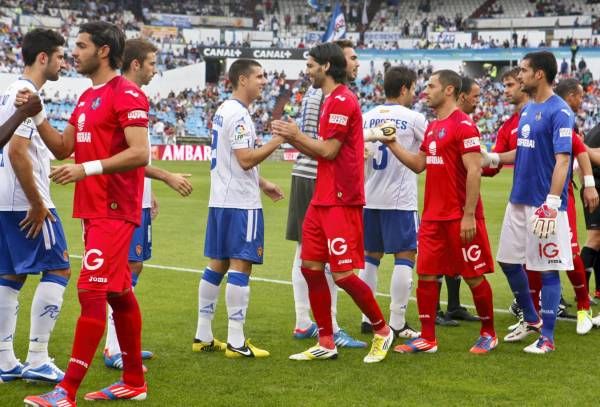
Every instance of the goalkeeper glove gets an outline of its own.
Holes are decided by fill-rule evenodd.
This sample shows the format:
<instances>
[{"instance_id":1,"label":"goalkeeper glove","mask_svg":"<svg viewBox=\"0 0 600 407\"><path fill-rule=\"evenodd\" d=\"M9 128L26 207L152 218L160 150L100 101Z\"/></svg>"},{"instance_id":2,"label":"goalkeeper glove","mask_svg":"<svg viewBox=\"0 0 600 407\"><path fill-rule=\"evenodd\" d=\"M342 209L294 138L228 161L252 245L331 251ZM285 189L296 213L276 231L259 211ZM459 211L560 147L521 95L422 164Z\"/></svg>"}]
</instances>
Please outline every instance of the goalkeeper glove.
<instances>
[{"instance_id":1,"label":"goalkeeper glove","mask_svg":"<svg viewBox=\"0 0 600 407\"><path fill-rule=\"evenodd\" d=\"M548 238L551 235L555 234L556 230L556 224L558 213L558 209L561 205L561 198L558 196L549 194L547 197L545 202L538 208L536 210L534 214L530 219L531 228L534 235L542 239Z\"/></svg>"},{"instance_id":2,"label":"goalkeeper glove","mask_svg":"<svg viewBox=\"0 0 600 407\"><path fill-rule=\"evenodd\" d=\"M383 142L388 141L393 141L396 136L396 127L395 123L390 121L386 121L378 126L368 129L364 130L364 141L381 141Z\"/></svg>"}]
</instances>

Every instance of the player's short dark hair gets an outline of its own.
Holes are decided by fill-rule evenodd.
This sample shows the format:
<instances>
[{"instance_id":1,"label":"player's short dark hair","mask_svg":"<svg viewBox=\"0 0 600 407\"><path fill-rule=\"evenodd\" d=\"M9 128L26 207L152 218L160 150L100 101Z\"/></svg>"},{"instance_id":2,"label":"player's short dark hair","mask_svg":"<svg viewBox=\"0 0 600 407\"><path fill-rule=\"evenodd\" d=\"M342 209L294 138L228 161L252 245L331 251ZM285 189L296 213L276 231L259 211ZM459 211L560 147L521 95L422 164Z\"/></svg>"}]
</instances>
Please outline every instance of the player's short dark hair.
<instances>
[{"instance_id":1,"label":"player's short dark hair","mask_svg":"<svg viewBox=\"0 0 600 407\"><path fill-rule=\"evenodd\" d=\"M125 35L123 31L114 24L102 21L95 21L82 24L79 29L79 33L85 33L89 34L93 43L98 47L107 46L110 48L109 55L109 64L112 69L117 69L121 67L125 43Z\"/></svg>"},{"instance_id":2,"label":"player's short dark hair","mask_svg":"<svg viewBox=\"0 0 600 407\"><path fill-rule=\"evenodd\" d=\"M564 99L570 94L577 92L580 85L580 83L577 79L571 78L561 80L556 86L555 89L555 93L559 95L560 97Z\"/></svg>"},{"instance_id":3,"label":"player's short dark hair","mask_svg":"<svg viewBox=\"0 0 600 407\"><path fill-rule=\"evenodd\" d=\"M552 84L556 76L558 71L557 62L555 57L553 53L549 51L537 51L528 53L523 57L523 60L528 60L530 65L534 71L542 70L545 74L546 80L548 84Z\"/></svg>"},{"instance_id":4,"label":"player's short dark hair","mask_svg":"<svg viewBox=\"0 0 600 407\"><path fill-rule=\"evenodd\" d=\"M386 71L384 77L384 88L385 96L389 98L396 98L400 96L402 87L406 87L409 91L413 83L416 83L417 77L416 72L404 66L393 66Z\"/></svg>"},{"instance_id":5,"label":"player's short dark hair","mask_svg":"<svg viewBox=\"0 0 600 407\"><path fill-rule=\"evenodd\" d=\"M462 76L460 77L461 81L461 84L459 92L459 95L464 93L465 94L469 94L473 88L473 86L477 84L476 83L473 79L467 76Z\"/></svg>"},{"instance_id":6,"label":"player's short dark hair","mask_svg":"<svg viewBox=\"0 0 600 407\"><path fill-rule=\"evenodd\" d=\"M261 66L259 62L255 60L250 59L240 58L233 62L229 69L228 73L228 77L231 82L233 89L237 89L239 82L239 76L248 76L252 71L256 67L260 68Z\"/></svg>"},{"instance_id":7,"label":"player's short dark hair","mask_svg":"<svg viewBox=\"0 0 600 407\"><path fill-rule=\"evenodd\" d=\"M459 93L462 86L462 80L459 74L452 70L446 69L436 71L431 74L433 75L437 75L441 84L444 89L449 86L453 86L454 90L453 94L454 94L455 99L458 99Z\"/></svg>"},{"instance_id":8,"label":"player's short dark hair","mask_svg":"<svg viewBox=\"0 0 600 407\"><path fill-rule=\"evenodd\" d=\"M330 67L326 73L333 78L336 83L344 83L347 77L346 68L346 61L342 49L336 43L322 43L324 44L319 44L311 48L308 55L312 57L315 61L321 65L328 63L330 63Z\"/></svg>"},{"instance_id":9,"label":"player's short dark hair","mask_svg":"<svg viewBox=\"0 0 600 407\"><path fill-rule=\"evenodd\" d=\"M133 61L136 60L142 65L147 57L149 53L157 52L158 48L151 42L145 39L139 38L134 39L129 39L125 41L125 45L123 54L122 71L125 72L129 70Z\"/></svg>"},{"instance_id":10,"label":"player's short dark hair","mask_svg":"<svg viewBox=\"0 0 600 407\"><path fill-rule=\"evenodd\" d=\"M501 77L501 81L503 81L507 79L508 78L512 78L516 80L517 80L520 69L519 67L515 67L515 68L510 69L503 73Z\"/></svg>"},{"instance_id":11,"label":"player's short dark hair","mask_svg":"<svg viewBox=\"0 0 600 407\"><path fill-rule=\"evenodd\" d=\"M346 48L354 48L354 44L352 40L346 39L340 39L333 42L338 45L342 50Z\"/></svg>"},{"instance_id":12,"label":"player's short dark hair","mask_svg":"<svg viewBox=\"0 0 600 407\"><path fill-rule=\"evenodd\" d=\"M56 51L58 47L64 46L65 40L63 36L57 32L49 29L43 29L40 28L29 31L23 38L22 45L22 55L25 66L32 66L34 63L39 53L45 53L49 56Z\"/></svg>"}]
</instances>

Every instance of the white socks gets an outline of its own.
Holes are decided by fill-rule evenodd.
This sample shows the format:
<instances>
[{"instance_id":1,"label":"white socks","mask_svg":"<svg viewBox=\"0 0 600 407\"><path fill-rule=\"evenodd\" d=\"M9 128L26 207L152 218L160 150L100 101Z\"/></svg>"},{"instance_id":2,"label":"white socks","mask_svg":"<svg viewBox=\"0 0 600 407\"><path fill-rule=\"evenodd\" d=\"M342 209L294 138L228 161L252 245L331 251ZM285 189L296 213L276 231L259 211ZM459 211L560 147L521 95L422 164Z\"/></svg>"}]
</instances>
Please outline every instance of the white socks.
<instances>
[{"instance_id":1,"label":"white socks","mask_svg":"<svg viewBox=\"0 0 600 407\"><path fill-rule=\"evenodd\" d=\"M195 338L205 342L210 342L214 339L212 331L212 322L216 309L217 302L219 294L219 286L224 276L224 275L216 272L207 267L204 272L199 285L199 307L197 329Z\"/></svg>"},{"instance_id":2,"label":"white socks","mask_svg":"<svg viewBox=\"0 0 600 407\"><path fill-rule=\"evenodd\" d=\"M249 300L250 291L249 284L249 275L230 269L228 272L228 279L226 287L226 301L228 317L228 334L227 343L236 348L244 346L245 340L245 336L243 331Z\"/></svg>"},{"instance_id":3,"label":"white socks","mask_svg":"<svg viewBox=\"0 0 600 407\"><path fill-rule=\"evenodd\" d=\"M412 289L413 280L412 279L412 272L414 263L406 259L396 259L391 279L390 290L391 301L390 306L390 314L389 325L397 330L401 329L405 326L406 322L405 318L407 306Z\"/></svg>"},{"instance_id":4,"label":"white socks","mask_svg":"<svg viewBox=\"0 0 600 407\"><path fill-rule=\"evenodd\" d=\"M19 290L6 285L0 285L0 369L5 371L14 368L17 362L13 347L13 343L16 326L18 306L19 306L18 298Z\"/></svg>"},{"instance_id":5,"label":"white socks","mask_svg":"<svg viewBox=\"0 0 600 407\"><path fill-rule=\"evenodd\" d=\"M35 368L47 362L48 360L48 344L51 333L59 316L63 301L63 296L67 282L66 278L54 275L45 275L41 280L37 287L32 301L29 350L27 358L27 362ZM43 281L49 279L53 281Z\"/></svg>"},{"instance_id":6,"label":"white socks","mask_svg":"<svg viewBox=\"0 0 600 407\"><path fill-rule=\"evenodd\" d=\"M310 304L308 294L308 287L305 279L301 271L301 264L302 262L300 258L301 248L301 244L298 242L296 249L292 270L292 283L294 299L296 319L295 326L296 329L304 330L310 327L312 323L310 312Z\"/></svg>"}]
</instances>

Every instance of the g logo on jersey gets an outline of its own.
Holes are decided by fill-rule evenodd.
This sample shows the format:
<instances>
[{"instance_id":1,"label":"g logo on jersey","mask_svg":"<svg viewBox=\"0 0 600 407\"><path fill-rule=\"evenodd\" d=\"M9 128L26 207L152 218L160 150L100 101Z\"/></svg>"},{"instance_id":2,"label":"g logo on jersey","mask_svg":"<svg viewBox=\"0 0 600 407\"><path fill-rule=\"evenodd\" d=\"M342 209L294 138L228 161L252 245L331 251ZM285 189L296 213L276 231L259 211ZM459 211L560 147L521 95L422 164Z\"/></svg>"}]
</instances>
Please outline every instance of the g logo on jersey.
<instances>
[{"instance_id":1,"label":"g logo on jersey","mask_svg":"<svg viewBox=\"0 0 600 407\"><path fill-rule=\"evenodd\" d=\"M77 127L79 131L82 131L84 127L86 118L85 113L81 113L78 118L77 123Z\"/></svg>"},{"instance_id":2,"label":"g logo on jersey","mask_svg":"<svg viewBox=\"0 0 600 407\"><path fill-rule=\"evenodd\" d=\"M348 248L345 239L341 238L336 238L332 239L328 239L328 247L329 253L338 256L340 256L346 253Z\"/></svg>"},{"instance_id":3,"label":"g logo on jersey","mask_svg":"<svg viewBox=\"0 0 600 407\"><path fill-rule=\"evenodd\" d=\"M98 270L104 263L104 259L102 258L103 254L101 250L95 249L89 249L85 254L83 260L84 268L91 271ZM98 256L92 259L89 256L93 255ZM91 265L89 264L91 259Z\"/></svg>"},{"instance_id":4,"label":"g logo on jersey","mask_svg":"<svg viewBox=\"0 0 600 407\"><path fill-rule=\"evenodd\" d=\"M539 243L538 247L539 253L540 258L547 257L545 258L552 259L559 255L559 252L557 244L553 243L549 243L545 244Z\"/></svg>"},{"instance_id":5,"label":"g logo on jersey","mask_svg":"<svg viewBox=\"0 0 600 407\"><path fill-rule=\"evenodd\" d=\"M463 256L465 262L476 262L480 259L481 255L481 250L479 246L480 245L471 245L470 247L466 248L462 248Z\"/></svg>"}]
</instances>

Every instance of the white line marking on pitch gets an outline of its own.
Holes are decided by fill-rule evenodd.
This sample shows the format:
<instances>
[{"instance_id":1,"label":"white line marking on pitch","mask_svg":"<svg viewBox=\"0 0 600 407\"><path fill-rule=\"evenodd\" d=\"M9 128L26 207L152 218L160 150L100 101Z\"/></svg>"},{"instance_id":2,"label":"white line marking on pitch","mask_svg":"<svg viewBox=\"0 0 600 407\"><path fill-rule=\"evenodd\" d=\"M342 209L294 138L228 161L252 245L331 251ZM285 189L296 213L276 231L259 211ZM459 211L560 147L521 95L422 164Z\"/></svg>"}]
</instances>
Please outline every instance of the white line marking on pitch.
<instances>
[{"instance_id":1,"label":"white line marking on pitch","mask_svg":"<svg viewBox=\"0 0 600 407\"><path fill-rule=\"evenodd\" d=\"M149 263L144 263L144 267L165 270L169 270L199 274L203 274L203 270L191 268L158 265ZM252 281L265 282L275 284L285 285L292 286L292 281L264 278L251 276L250 278ZM509 311L505 309L500 309L494 308L494 312L498 313L509 314ZM390 294L386 293L378 292L375 295L383 297L390 297ZM474 305L464 304L460 304L465 307L471 309L475 309ZM82 259L82 256L78 255L70 255L71 258ZM573 319L560 318L558 319L575 322L577 321ZM416 301L416 297L410 297L410 301ZM441 305L442 304L448 305L446 301L440 301Z\"/></svg>"}]
</instances>

